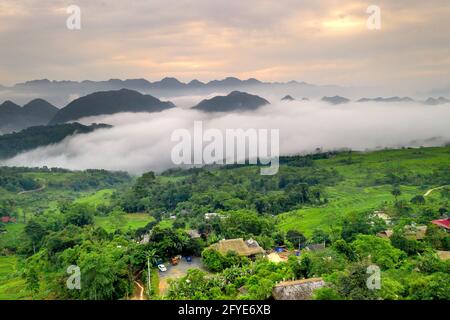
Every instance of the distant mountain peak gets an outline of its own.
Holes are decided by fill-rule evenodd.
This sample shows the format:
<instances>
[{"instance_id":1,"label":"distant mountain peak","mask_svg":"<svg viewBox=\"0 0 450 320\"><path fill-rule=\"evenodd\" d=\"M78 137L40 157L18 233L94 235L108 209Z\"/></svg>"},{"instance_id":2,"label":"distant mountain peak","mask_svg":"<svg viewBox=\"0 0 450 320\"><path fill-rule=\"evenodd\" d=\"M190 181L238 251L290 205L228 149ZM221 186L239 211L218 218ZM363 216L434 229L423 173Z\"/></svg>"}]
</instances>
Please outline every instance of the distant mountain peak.
<instances>
[{"instance_id":1,"label":"distant mountain peak","mask_svg":"<svg viewBox=\"0 0 450 320\"><path fill-rule=\"evenodd\" d=\"M58 108L57 108L46 101L42 99L34 99L22 107L10 101L6 101L0 105L0 132L6 133L24 129L31 126L41 125L45 124L58 112Z\"/></svg>"},{"instance_id":2,"label":"distant mountain peak","mask_svg":"<svg viewBox=\"0 0 450 320\"><path fill-rule=\"evenodd\" d=\"M247 94L247 93L236 90L233 91L228 94L228 96L237 96L245 94Z\"/></svg>"},{"instance_id":3,"label":"distant mountain peak","mask_svg":"<svg viewBox=\"0 0 450 320\"><path fill-rule=\"evenodd\" d=\"M32 80L24 82L26 83L22 83L20 84L29 85L47 85L52 83L53 82L48 79L39 79L35 80Z\"/></svg>"},{"instance_id":4,"label":"distant mountain peak","mask_svg":"<svg viewBox=\"0 0 450 320\"><path fill-rule=\"evenodd\" d=\"M339 104L348 103L350 100L347 98L340 96L337 95L332 97L325 96L320 100L333 104Z\"/></svg>"},{"instance_id":5,"label":"distant mountain peak","mask_svg":"<svg viewBox=\"0 0 450 320\"><path fill-rule=\"evenodd\" d=\"M62 123L79 119L84 117L118 113L123 112L159 112L176 106L170 102L164 102L150 95L145 95L133 90L123 88L119 90L105 91L96 92L79 98L72 101L65 107L59 110L55 116L50 122L50 124Z\"/></svg>"},{"instance_id":6,"label":"distant mountain peak","mask_svg":"<svg viewBox=\"0 0 450 320\"><path fill-rule=\"evenodd\" d=\"M241 81L239 78L230 76L228 77L227 77L223 80L226 81Z\"/></svg>"},{"instance_id":7,"label":"distant mountain peak","mask_svg":"<svg viewBox=\"0 0 450 320\"><path fill-rule=\"evenodd\" d=\"M261 84L264 83L259 80L254 78L250 78L244 81L247 83L256 84Z\"/></svg>"},{"instance_id":8,"label":"distant mountain peak","mask_svg":"<svg viewBox=\"0 0 450 320\"><path fill-rule=\"evenodd\" d=\"M54 116L59 110L59 109L51 104L45 100L40 98L39 98L32 100L26 104L22 107L22 110L30 115L43 118L48 119Z\"/></svg>"},{"instance_id":9,"label":"distant mountain peak","mask_svg":"<svg viewBox=\"0 0 450 320\"><path fill-rule=\"evenodd\" d=\"M391 97L385 97L367 98L362 98L356 101L359 102L371 102L369 101L378 102L411 102L415 101L411 98L409 97L402 97L395 96Z\"/></svg>"},{"instance_id":10,"label":"distant mountain peak","mask_svg":"<svg viewBox=\"0 0 450 320\"><path fill-rule=\"evenodd\" d=\"M285 96L280 100L283 101L293 101L295 100L291 95L287 95Z\"/></svg>"},{"instance_id":11,"label":"distant mountain peak","mask_svg":"<svg viewBox=\"0 0 450 320\"><path fill-rule=\"evenodd\" d=\"M176 78L174 77L166 77L159 81L162 83L172 83L181 84L183 83Z\"/></svg>"},{"instance_id":12,"label":"distant mountain peak","mask_svg":"<svg viewBox=\"0 0 450 320\"><path fill-rule=\"evenodd\" d=\"M7 108L20 108L20 106L10 100L7 100L3 102L0 106L0 107Z\"/></svg>"},{"instance_id":13,"label":"distant mountain peak","mask_svg":"<svg viewBox=\"0 0 450 320\"><path fill-rule=\"evenodd\" d=\"M450 103L450 100L446 98L441 96L436 99L437 98L429 97L426 101L425 99L424 104L431 105L438 105L443 104Z\"/></svg>"},{"instance_id":14,"label":"distant mountain peak","mask_svg":"<svg viewBox=\"0 0 450 320\"><path fill-rule=\"evenodd\" d=\"M266 100L256 95L252 95L245 92L237 91L233 91L226 96L217 96L210 99L205 99L192 108L208 112L223 112L240 111L253 110L258 108L264 105L271 104Z\"/></svg>"},{"instance_id":15,"label":"distant mountain peak","mask_svg":"<svg viewBox=\"0 0 450 320\"><path fill-rule=\"evenodd\" d=\"M190 86L202 86L206 84L196 79L194 79L192 80L187 84Z\"/></svg>"}]
</instances>

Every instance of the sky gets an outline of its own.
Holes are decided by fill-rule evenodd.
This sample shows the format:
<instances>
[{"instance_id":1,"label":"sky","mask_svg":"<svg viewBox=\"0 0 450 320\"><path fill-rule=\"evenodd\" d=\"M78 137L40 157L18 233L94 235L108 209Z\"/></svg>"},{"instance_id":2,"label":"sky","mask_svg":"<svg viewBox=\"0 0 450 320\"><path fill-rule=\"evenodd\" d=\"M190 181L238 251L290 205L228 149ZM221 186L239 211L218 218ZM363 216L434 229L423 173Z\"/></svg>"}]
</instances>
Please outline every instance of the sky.
<instances>
[{"instance_id":1,"label":"sky","mask_svg":"<svg viewBox=\"0 0 450 320\"><path fill-rule=\"evenodd\" d=\"M230 0L226 1L210 0L97 0L0 0L0 84L8 85L33 79L70 80L104 80L112 78L144 78L153 81L170 75L184 81L195 79L205 81L232 76L246 79L252 77L267 81L284 81L295 80L318 84L336 84L348 86L392 87L402 89L425 90L450 86L450 0L371 0L363 1L321 0ZM69 15L65 9L70 5L78 5L81 10L81 30L70 30L65 26ZM369 30L366 23L369 15L366 11L370 5L378 5L381 11L381 30Z\"/></svg>"}]
</instances>

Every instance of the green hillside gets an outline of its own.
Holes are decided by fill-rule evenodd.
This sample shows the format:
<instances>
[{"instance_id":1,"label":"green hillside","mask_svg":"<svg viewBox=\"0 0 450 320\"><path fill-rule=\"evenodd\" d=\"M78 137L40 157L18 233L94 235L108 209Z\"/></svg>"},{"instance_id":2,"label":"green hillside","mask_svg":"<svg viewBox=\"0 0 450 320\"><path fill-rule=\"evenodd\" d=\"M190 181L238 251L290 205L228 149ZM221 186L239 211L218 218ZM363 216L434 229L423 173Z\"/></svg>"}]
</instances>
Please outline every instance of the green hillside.
<instances>
[{"instance_id":1,"label":"green hillside","mask_svg":"<svg viewBox=\"0 0 450 320\"><path fill-rule=\"evenodd\" d=\"M10 221L0 224L0 299L121 299L132 296L136 289L136 281L146 283L147 256L153 267L178 255L201 257L201 262L195 270L183 270L178 280L159 279L163 289L144 293L149 297L157 298L158 291L169 299L266 299L270 297L274 284L285 279L298 279L322 277L326 280L326 288L317 292L316 299L448 299L449 261L441 261L437 252L450 251L450 235L431 224L431 220L448 215L450 196L450 147L359 152L339 151L302 156L282 157L278 175L262 176L258 165L211 166L186 170L172 169L158 175L150 172L134 179L125 173L100 170L75 171L43 168L0 168L0 216ZM209 248L222 239L254 239L269 253L279 246L284 247L290 259L276 264L263 258L253 261L232 253L224 255ZM365 277L367 265L380 265L386 285L378 292L370 291L354 277ZM67 290L64 285L69 265L78 265L84 276L82 290ZM420 239L412 238L409 232L419 226L428 228ZM389 240L375 235L388 228L393 233ZM321 250L308 252L305 246L324 244ZM390 222L373 215L375 211L383 212ZM152 269L152 282L158 283L158 272ZM294 254L299 247L302 251L300 258ZM204 213L216 213L208 218Z\"/></svg>"}]
</instances>

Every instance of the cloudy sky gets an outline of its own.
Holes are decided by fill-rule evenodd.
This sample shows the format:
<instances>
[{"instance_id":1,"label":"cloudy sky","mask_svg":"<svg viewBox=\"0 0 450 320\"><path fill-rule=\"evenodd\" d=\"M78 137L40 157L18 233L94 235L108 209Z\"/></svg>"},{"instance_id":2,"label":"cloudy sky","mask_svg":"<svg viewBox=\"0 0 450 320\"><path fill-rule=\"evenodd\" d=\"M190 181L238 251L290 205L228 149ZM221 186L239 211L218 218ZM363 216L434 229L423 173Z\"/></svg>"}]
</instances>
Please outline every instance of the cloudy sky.
<instances>
[{"instance_id":1,"label":"cloudy sky","mask_svg":"<svg viewBox=\"0 0 450 320\"><path fill-rule=\"evenodd\" d=\"M206 0L98 0L0 0L0 83L7 85L32 79L47 78L57 80L103 80L111 78L144 78L155 80L167 76L173 76L186 81L196 78L204 81L233 75L242 78L253 77L269 81L299 80L313 83L406 88L420 90L450 86L450 0L370 0L366 1L312 0L230 0L226 1ZM71 31L66 28L67 6L76 3L81 9L81 30ZM381 30L368 30L366 23L369 14L365 12L369 5L378 5L381 10Z\"/></svg>"}]
</instances>

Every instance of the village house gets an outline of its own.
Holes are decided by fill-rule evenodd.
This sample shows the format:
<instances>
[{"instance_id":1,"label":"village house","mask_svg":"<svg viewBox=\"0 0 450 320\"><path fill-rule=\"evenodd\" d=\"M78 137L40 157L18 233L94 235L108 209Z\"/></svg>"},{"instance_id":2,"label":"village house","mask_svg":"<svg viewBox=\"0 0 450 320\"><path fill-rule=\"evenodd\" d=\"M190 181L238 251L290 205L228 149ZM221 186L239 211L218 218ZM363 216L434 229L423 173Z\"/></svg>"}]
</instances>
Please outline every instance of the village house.
<instances>
[{"instance_id":1,"label":"village house","mask_svg":"<svg viewBox=\"0 0 450 320\"><path fill-rule=\"evenodd\" d=\"M432 223L442 228L448 232L450 232L450 218L445 218L447 219L440 219L431 221L431 223Z\"/></svg>"},{"instance_id":2,"label":"village house","mask_svg":"<svg viewBox=\"0 0 450 320\"><path fill-rule=\"evenodd\" d=\"M250 257L250 258L265 254L264 249L260 247L256 240L250 239L245 241L241 238L235 239L221 240L217 243L214 244L208 247L219 252L225 256L228 252L234 252L240 256Z\"/></svg>"},{"instance_id":3,"label":"village house","mask_svg":"<svg viewBox=\"0 0 450 320\"><path fill-rule=\"evenodd\" d=\"M150 241L150 233L146 233L148 234L144 234L139 242L139 244L148 244Z\"/></svg>"},{"instance_id":4,"label":"village house","mask_svg":"<svg viewBox=\"0 0 450 320\"><path fill-rule=\"evenodd\" d=\"M374 211L373 213L374 217L376 217L383 220L387 225L390 225L392 221L391 217L384 212L382 211Z\"/></svg>"},{"instance_id":5,"label":"village house","mask_svg":"<svg viewBox=\"0 0 450 320\"><path fill-rule=\"evenodd\" d=\"M414 224L403 227L405 228L404 229L404 237L410 240L422 240L425 238L427 230L427 226L418 226ZM378 238L379 237L384 238L390 238L394 233L393 229L388 229L377 233Z\"/></svg>"},{"instance_id":6,"label":"village house","mask_svg":"<svg viewBox=\"0 0 450 320\"><path fill-rule=\"evenodd\" d=\"M221 218L225 217L221 214L217 213L205 213L204 216L205 220L210 220L216 217L223 219Z\"/></svg>"},{"instance_id":7,"label":"village house","mask_svg":"<svg viewBox=\"0 0 450 320\"><path fill-rule=\"evenodd\" d=\"M201 234L197 231L199 230L192 229L190 230L188 230L187 233L190 237L190 238L195 239L197 239L201 237Z\"/></svg>"},{"instance_id":8,"label":"village house","mask_svg":"<svg viewBox=\"0 0 450 320\"><path fill-rule=\"evenodd\" d=\"M325 283L322 278L311 278L307 279L292 281L285 281L275 285L272 291L272 295L275 300L311 300L314 290L323 287Z\"/></svg>"},{"instance_id":9,"label":"village house","mask_svg":"<svg viewBox=\"0 0 450 320\"><path fill-rule=\"evenodd\" d=\"M7 216L2 216L1 218L1 222L5 224L10 223L15 223L17 221L16 218Z\"/></svg>"},{"instance_id":10,"label":"village house","mask_svg":"<svg viewBox=\"0 0 450 320\"><path fill-rule=\"evenodd\" d=\"M385 238L390 238L393 234L394 233L393 230L389 229L382 231L378 233L377 234L378 237Z\"/></svg>"},{"instance_id":11,"label":"village house","mask_svg":"<svg viewBox=\"0 0 450 320\"><path fill-rule=\"evenodd\" d=\"M405 227L405 237L410 240L422 240L425 238L427 230L427 226L418 226L414 224Z\"/></svg>"}]
</instances>

